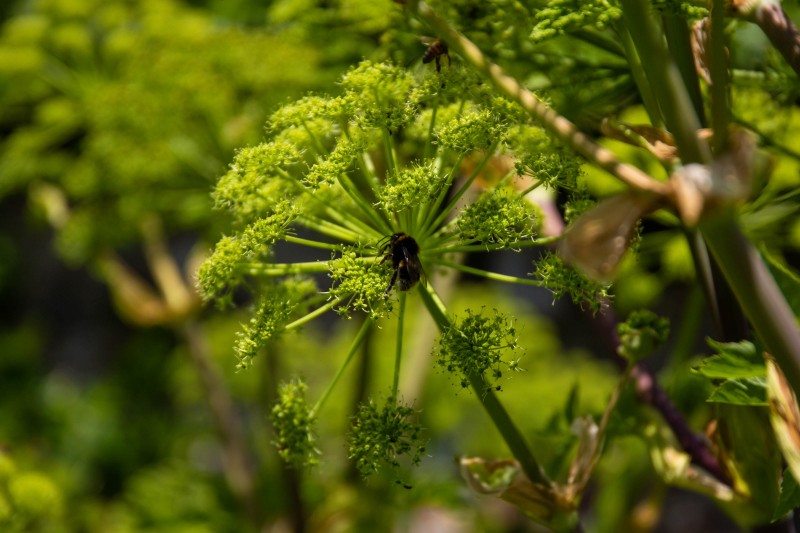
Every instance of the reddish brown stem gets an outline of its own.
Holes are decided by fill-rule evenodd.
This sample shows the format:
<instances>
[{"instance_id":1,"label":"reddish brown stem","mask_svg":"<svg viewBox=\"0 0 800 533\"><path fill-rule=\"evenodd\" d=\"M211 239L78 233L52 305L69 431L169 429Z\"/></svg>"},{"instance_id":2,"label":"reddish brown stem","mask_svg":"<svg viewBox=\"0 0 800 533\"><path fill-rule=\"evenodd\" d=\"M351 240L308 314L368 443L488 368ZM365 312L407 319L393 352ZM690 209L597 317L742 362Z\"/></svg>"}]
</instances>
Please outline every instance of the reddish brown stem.
<instances>
[{"instance_id":1,"label":"reddish brown stem","mask_svg":"<svg viewBox=\"0 0 800 533\"><path fill-rule=\"evenodd\" d=\"M754 20L770 40L773 45L783 56L796 73L800 75L800 34L796 25L792 22L779 4L771 3L754 12Z\"/></svg>"}]
</instances>

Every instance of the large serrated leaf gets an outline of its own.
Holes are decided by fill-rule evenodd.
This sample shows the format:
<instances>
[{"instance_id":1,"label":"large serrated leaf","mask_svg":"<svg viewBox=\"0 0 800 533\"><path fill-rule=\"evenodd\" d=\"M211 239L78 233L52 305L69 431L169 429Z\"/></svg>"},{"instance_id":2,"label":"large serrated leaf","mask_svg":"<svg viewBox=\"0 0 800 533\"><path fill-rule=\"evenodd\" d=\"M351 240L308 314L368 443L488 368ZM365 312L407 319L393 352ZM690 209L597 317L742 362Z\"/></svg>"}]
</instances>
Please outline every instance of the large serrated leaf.
<instances>
[{"instance_id":1,"label":"large serrated leaf","mask_svg":"<svg viewBox=\"0 0 800 533\"><path fill-rule=\"evenodd\" d=\"M800 278L797 273L792 270L772 255L762 248L761 252L767 262L769 269L792 311L795 317L800 317Z\"/></svg>"},{"instance_id":2,"label":"large serrated leaf","mask_svg":"<svg viewBox=\"0 0 800 533\"><path fill-rule=\"evenodd\" d=\"M781 519L795 508L800 507L800 487L788 467L783 474L780 497L779 501L772 518L773 522Z\"/></svg>"},{"instance_id":3,"label":"large serrated leaf","mask_svg":"<svg viewBox=\"0 0 800 533\"><path fill-rule=\"evenodd\" d=\"M707 401L714 403L723 403L737 405L766 406L767 402L766 379L762 377L758 378L734 379L725 381L710 395Z\"/></svg>"},{"instance_id":4,"label":"large serrated leaf","mask_svg":"<svg viewBox=\"0 0 800 533\"><path fill-rule=\"evenodd\" d=\"M708 343L718 354L705 359L692 369L696 372L711 379L738 379L762 377L766 375L766 370L763 359L751 342L745 341L734 343L721 343L708 339Z\"/></svg>"}]
</instances>

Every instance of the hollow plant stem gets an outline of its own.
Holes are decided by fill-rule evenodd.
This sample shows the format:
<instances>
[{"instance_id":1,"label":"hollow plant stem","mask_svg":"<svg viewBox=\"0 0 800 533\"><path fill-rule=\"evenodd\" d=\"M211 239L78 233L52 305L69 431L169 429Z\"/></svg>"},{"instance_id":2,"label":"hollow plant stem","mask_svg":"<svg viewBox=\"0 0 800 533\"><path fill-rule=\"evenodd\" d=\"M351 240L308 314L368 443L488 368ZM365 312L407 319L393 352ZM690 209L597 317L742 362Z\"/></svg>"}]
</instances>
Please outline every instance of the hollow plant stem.
<instances>
[{"instance_id":1,"label":"hollow plant stem","mask_svg":"<svg viewBox=\"0 0 800 533\"><path fill-rule=\"evenodd\" d=\"M728 208L705 219L700 227L705 236L710 249L748 319L766 348L775 357L795 392L800 391L800 334L793 313L761 257L739 228L733 208Z\"/></svg>"},{"instance_id":2,"label":"hollow plant stem","mask_svg":"<svg viewBox=\"0 0 800 533\"><path fill-rule=\"evenodd\" d=\"M492 391L487 389L481 375L471 374L466 376L474 392L503 438L513 455L531 481L550 487L552 484L535 458L524 438L510 417L508 413ZM418 291L422 298L423 303L441 331L452 327L452 321L447 316L444 305L431 286L424 286L420 285Z\"/></svg>"},{"instance_id":3,"label":"hollow plant stem","mask_svg":"<svg viewBox=\"0 0 800 533\"><path fill-rule=\"evenodd\" d=\"M623 11L623 19L631 35L639 57L646 57L647 61L642 63L654 93L658 101L667 128L674 137L683 162L709 163L711 155L708 146L698 138L700 122L680 72L668 49L661 29L654 18L649 2L638 0L620 0Z\"/></svg>"}]
</instances>

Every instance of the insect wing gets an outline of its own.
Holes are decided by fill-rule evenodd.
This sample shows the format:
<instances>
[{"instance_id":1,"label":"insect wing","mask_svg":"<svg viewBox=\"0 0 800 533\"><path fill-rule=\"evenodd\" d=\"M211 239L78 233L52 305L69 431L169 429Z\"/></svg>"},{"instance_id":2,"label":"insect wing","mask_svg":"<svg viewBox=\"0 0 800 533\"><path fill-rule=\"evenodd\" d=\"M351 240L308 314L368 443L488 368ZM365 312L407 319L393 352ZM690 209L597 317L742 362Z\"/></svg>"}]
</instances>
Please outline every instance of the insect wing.
<instances>
[{"instance_id":1,"label":"insect wing","mask_svg":"<svg viewBox=\"0 0 800 533\"><path fill-rule=\"evenodd\" d=\"M427 277L420 261L418 257L410 252L406 247L403 247L403 251L405 260L404 264L401 268L405 268L408 280L412 282L421 281L427 287Z\"/></svg>"}]
</instances>

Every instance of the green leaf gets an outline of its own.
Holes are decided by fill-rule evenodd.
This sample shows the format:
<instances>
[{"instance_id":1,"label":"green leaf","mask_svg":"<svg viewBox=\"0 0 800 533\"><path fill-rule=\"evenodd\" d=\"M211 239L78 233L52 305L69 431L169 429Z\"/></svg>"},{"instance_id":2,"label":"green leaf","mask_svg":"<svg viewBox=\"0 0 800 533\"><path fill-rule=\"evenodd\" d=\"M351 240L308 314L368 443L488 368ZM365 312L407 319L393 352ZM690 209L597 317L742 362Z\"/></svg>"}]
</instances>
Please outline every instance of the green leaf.
<instances>
[{"instance_id":1,"label":"green leaf","mask_svg":"<svg viewBox=\"0 0 800 533\"><path fill-rule=\"evenodd\" d=\"M761 524L770 520L773 510L777 507L780 495L780 481L782 470L782 456L771 430L768 410L762 407L758 407L720 404L718 408L718 425L722 452L726 462L732 466L736 473L735 477L740 479L750 496L746 504L742 501L732 502L726 507L746 530L749 525Z\"/></svg>"},{"instance_id":2,"label":"green leaf","mask_svg":"<svg viewBox=\"0 0 800 533\"><path fill-rule=\"evenodd\" d=\"M772 275L790 307L795 317L800 317L800 278L797 273L791 270L784 264L775 257L762 248L761 252L765 259Z\"/></svg>"},{"instance_id":3,"label":"green leaf","mask_svg":"<svg viewBox=\"0 0 800 533\"><path fill-rule=\"evenodd\" d=\"M706 401L716 403L722 403L738 405L767 406L766 389L766 378L760 377L758 378L748 378L727 380L712 393Z\"/></svg>"},{"instance_id":4,"label":"green leaf","mask_svg":"<svg viewBox=\"0 0 800 533\"><path fill-rule=\"evenodd\" d=\"M766 375L766 369L763 359L751 342L745 341L734 343L721 343L708 339L707 344L719 354L705 359L692 370L710 379L736 379L762 377Z\"/></svg>"},{"instance_id":5,"label":"green leaf","mask_svg":"<svg viewBox=\"0 0 800 533\"><path fill-rule=\"evenodd\" d=\"M788 468L784 470L779 501L772 518L772 523L784 517L795 508L800 506L800 487Z\"/></svg>"}]
</instances>

